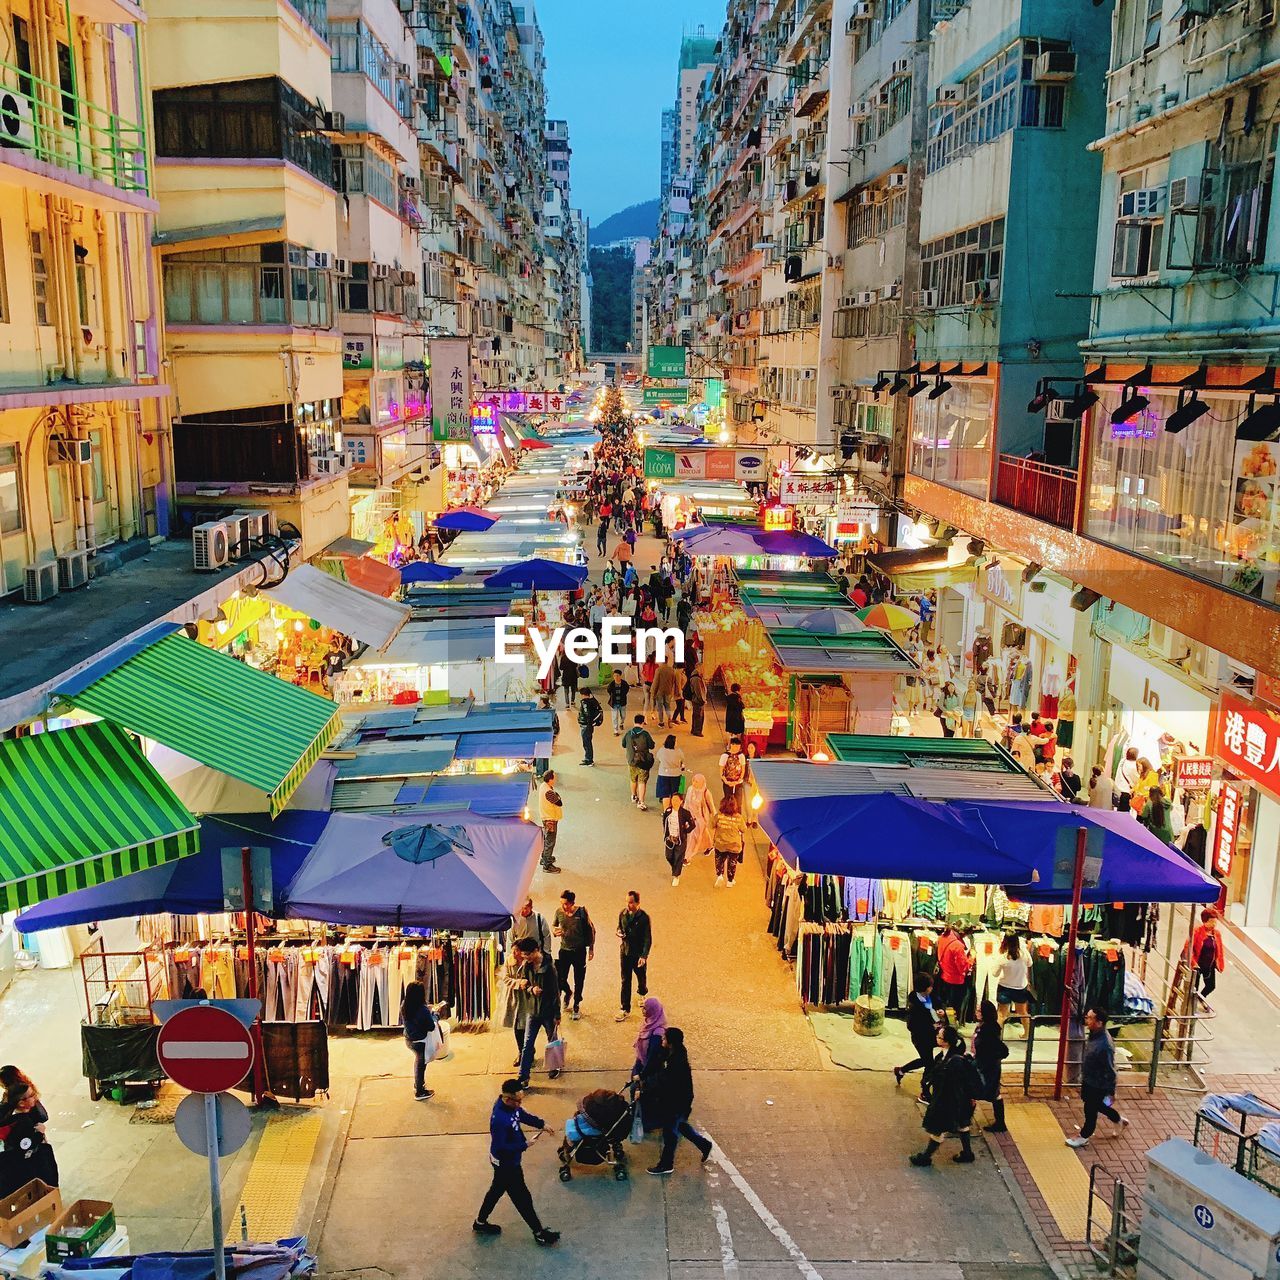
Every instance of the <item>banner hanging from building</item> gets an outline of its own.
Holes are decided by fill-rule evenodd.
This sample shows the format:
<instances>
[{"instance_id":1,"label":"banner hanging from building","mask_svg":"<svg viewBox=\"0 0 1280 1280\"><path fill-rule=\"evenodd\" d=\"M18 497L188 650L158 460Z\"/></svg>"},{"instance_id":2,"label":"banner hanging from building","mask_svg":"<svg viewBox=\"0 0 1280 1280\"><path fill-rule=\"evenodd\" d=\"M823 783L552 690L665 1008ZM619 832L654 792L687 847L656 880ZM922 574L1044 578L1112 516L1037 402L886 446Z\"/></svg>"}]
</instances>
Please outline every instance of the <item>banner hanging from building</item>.
<instances>
[{"instance_id":1,"label":"banner hanging from building","mask_svg":"<svg viewBox=\"0 0 1280 1280\"><path fill-rule=\"evenodd\" d=\"M689 392L687 387L670 388L666 387L644 387L642 393L642 406L647 408L658 407L665 404L674 405L687 405L689 397Z\"/></svg>"},{"instance_id":2,"label":"banner hanging from building","mask_svg":"<svg viewBox=\"0 0 1280 1280\"><path fill-rule=\"evenodd\" d=\"M437 338L429 341L432 438L436 441L472 441L471 409L472 376L470 340L465 338Z\"/></svg>"},{"instance_id":3,"label":"banner hanging from building","mask_svg":"<svg viewBox=\"0 0 1280 1280\"><path fill-rule=\"evenodd\" d=\"M686 348L678 346L650 346L648 356L647 375L652 378L686 377Z\"/></svg>"},{"instance_id":4,"label":"banner hanging from building","mask_svg":"<svg viewBox=\"0 0 1280 1280\"><path fill-rule=\"evenodd\" d=\"M648 478L684 480L764 481L768 474L768 459L764 451L743 447L681 449L651 448L645 450L644 475Z\"/></svg>"},{"instance_id":5,"label":"banner hanging from building","mask_svg":"<svg viewBox=\"0 0 1280 1280\"><path fill-rule=\"evenodd\" d=\"M1280 722L1269 712L1225 691L1218 705L1213 753L1238 774L1258 784L1274 795L1280 795Z\"/></svg>"}]
</instances>

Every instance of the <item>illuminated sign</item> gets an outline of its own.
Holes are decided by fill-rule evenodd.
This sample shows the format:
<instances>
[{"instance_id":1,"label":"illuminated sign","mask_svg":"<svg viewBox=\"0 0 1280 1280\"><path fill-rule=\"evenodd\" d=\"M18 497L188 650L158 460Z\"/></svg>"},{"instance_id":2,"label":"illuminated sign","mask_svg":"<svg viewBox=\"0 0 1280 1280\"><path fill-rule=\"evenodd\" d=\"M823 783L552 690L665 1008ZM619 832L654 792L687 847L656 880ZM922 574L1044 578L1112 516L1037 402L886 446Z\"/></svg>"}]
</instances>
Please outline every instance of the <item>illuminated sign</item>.
<instances>
[{"instance_id":1,"label":"illuminated sign","mask_svg":"<svg viewBox=\"0 0 1280 1280\"><path fill-rule=\"evenodd\" d=\"M1274 794L1280 795L1280 723L1272 715L1232 694L1224 693L1219 703L1213 752L1237 773L1254 781Z\"/></svg>"},{"instance_id":2,"label":"illuminated sign","mask_svg":"<svg viewBox=\"0 0 1280 1280\"><path fill-rule=\"evenodd\" d=\"M761 512L761 523L764 531L790 531L794 529L795 510L793 506L780 504L765 505Z\"/></svg>"},{"instance_id":3,"label":"illuminated sign","mask_svg":"<svg viewBox=\"0 0 1280 1280\"><path fill-rule=\"evenodd\" d=\"M1175 761L1175 781L1179 789L1191 791L1203 791L1209 789L1212 781L1213 761L1210 757L1181 757Z\"/></svg>"},{"instance_id":4,"label":"illuminated sign","mask_svg":"<svg viewBox=\"0 0 1280 1280\"><path fill-rule=\"evenodd\" d=\"M473 401L471 412L471 422L473 434L496 435L498 427L496 406L491 402L479 401Z\"/></svg>"},{"instance_id":5,"label":"illuminated sign","mask_svg":"<svg viewBox=\"0 0 1280 1280\"><path fill-rule=\"evenodd\" d=\"M1213 859L1213 868L1216 874L1225 879L1230 873L1238 837L1244 798L1243 788L1230 784L1223 784L1219 798L1216 835Z\"/></svg>"}]
</instances>

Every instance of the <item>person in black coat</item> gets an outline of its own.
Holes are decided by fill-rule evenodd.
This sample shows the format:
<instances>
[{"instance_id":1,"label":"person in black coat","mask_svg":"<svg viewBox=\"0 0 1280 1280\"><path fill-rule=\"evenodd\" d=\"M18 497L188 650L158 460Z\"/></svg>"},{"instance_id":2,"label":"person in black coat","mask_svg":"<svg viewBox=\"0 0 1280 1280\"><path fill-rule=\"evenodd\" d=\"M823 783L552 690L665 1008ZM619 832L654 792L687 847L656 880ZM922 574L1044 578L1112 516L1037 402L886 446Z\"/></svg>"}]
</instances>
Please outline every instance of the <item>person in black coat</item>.
<instances>
[{"instance_id":1,"label":"person in black coat","mask_svg":"<svg viewBox=\"0 0 1280 1280\"><path fill-rule=\"evenodd\" d=\"M739 684L733 683L727 696L725 705L724 724L725 733L730 737L743 735L745 731L745 707Z\"/></svg>"},{"instance_id":2,"label":"person in black coat","mask_svg":"<svg viewBox=\"0 0 1280 1280\"><path fill-rule=\"evenodd\" d=\"M38 1179L55 1188L59 1186L59 1172L52 1148L45 1135L45 1127L49 1118L33 1082L15 1065L0 1066L0 1084L4 1091L0 1107L0 1134L3 1138L3 1151L0 1155L0 1196L8 1196L31 1180Z\"/></svg>"},{"instance_id":3,"label":"person in black coat","mask_svg":"<svg viewBox=\"0 0 1280 1280\"><path fill-rule=\"evenodd\" d=\"M692 1076L682 1029L669 1026L662 1037L663 1054L653 1055L652 1064L641 1077L642 1098L647 1102L646 1119L663 1130L663 1144L658 1163L647 1170L651 1175L660 1176L673 1173L675 1149L681 1136L686 1138L700 1150L703 1164L708 1160L713 1148L712 1142L694 1129L689 1122L694 1099Z\"/></svg>"},{"instance_id":4,"label":"person in black coat","mask_svg":"<svg viewBox=\"0 0 1280 1280\"><path fill-rule=\"evenodd\" d=\"M922 1122L929 1139L924 1150L909 1157L909 1162L916 1167L931 1167L933 1156L947 1137L953 1135L959 1138L962 1150L952 1158L957 1163L972 1163L975 1159L971 1144L970 1129L976 1100L982 1095L983 1084L974 1060L965 1051L962 1039L954 1027L948 1025L938 1028L938 1045L946 1051L932 1074L932 1094Z\"/></svg>"},{"instance_id":5,"label":"person in black coat","mask_svg":"<svg viewBox=\"0 0 1280 1280\"><path fill-rule=\"evenodd\" d=\"M991 1103L994 1115L993 1123L987 1127L987 1132L998 1133L1006 1132L1004 1101L1001 1096L1001 1080L1002 1064L1009 1054L1008 1046L1004 1043L996 1004L986 999L979 1007L979 1020L972 1039L972 1054L984 1087L980 1098Z\"/></svg>"},{"instance_id":6,"label":"person in black coat","mask_svg":"<svg viewBox=\"0 0 1280 1280\"><path fill-rule=\"evenodd\" d=\"M670 797L671 807L663 814L662 825L665 857L671 868L673 888L678 885L687 859L688 840L696 825L695 819L684 807L684 797L678 791Z\"/></svg>"},{"instance_id":7,"label":"person in black coat","mask_svg":"<svg viewBox=\"0 0 1280 1280\"><path fill-rule=\"evenodd\" d=\"M927 1069L933 1062L936 1055L938 1020L932 1004L931 993L934 981L927 973L917 973L913 992L908 996L906 1021L908 1033L917 1055L912 1061L894 1069L895 1083L900 1085L904 1076L909 1072L922 1068ZM928 1101L923 1089L919 1100Z\"/></svg>"}]
</instances>

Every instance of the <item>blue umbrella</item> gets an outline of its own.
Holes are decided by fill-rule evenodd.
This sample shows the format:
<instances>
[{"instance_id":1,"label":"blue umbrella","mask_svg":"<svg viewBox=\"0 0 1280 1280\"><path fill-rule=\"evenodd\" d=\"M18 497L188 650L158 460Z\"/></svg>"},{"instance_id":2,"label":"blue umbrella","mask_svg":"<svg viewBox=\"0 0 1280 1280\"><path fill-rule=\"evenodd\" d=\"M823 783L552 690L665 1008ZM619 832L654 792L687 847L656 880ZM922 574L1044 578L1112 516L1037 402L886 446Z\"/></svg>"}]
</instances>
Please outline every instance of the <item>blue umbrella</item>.
<instances>
[{"instance_id":1,"label":"blue umbrella","mask_svg":"<svg viewBox=\"0 0 1280 1280\"><path fill-rule=\"evenodd\" d=\"M773 555L798 556L828 558L838 554L836 550L821 539L800 531L761 531L756 532L755 540L761 551Z\"/></svg>"},{"instance_id":2,"label":"blue umbrella","mask_svg":"<svg viewBox=\"0 0 1280 1280\"><path fill-rule=\"evenodd\" d=\"M494 525L499 518L481 508L468 506L464 506L444 512L434 520L435 528L468 532L486 531Z\"/></svg>"},{"instance_id":3,"label":"blue umbrella","mask_svg":"<svg viewBox=\"0 0 1280 1280\"><path fill-rule=\"evenodd\" d=\"M522 590L557 590L572 591L581 587L587 576L587 568L534 557L508 565L485 578L484 583L486 587Z\"/></svg>"},{"instance_id":4,"label":"blue umbrella","mask_svg":"<svg viewBox=\"0 0 1280 1280\"><path fill-rule=\"evenodd\" d=\"M849 609L822 608L807 612L798 624L798 628L815 634L841 635L858 633L867 629L866 625L858 618L855 612Z\"/></svg>"},{"instance_id":5,"label":"blue umbrella","mask_svg":"<svg viewBox=\"0 0 1280 1280\"><path fill-rule=\"evenodd\" d=\"M462 568L429 561L412 561L400 567L401 584L422 583L436 583L448 581L462 573Z\"/></svg>"}]
</instances>

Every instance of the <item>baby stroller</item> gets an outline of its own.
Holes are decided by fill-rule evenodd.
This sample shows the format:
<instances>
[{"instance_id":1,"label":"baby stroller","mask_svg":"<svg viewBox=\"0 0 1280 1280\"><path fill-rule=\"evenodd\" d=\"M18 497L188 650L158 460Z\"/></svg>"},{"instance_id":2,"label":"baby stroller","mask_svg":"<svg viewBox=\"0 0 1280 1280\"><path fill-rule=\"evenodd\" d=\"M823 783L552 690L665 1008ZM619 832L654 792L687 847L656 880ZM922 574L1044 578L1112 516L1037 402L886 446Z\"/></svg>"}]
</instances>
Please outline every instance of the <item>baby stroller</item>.
<instances>
[{"instance_id":1,"label":"baby stroller","mask_svg":"<svg viewBox=\"0 0 1280 1280\"><path fill-rule=\"evenodd\" d=\"M560 1161L559 1177L562 1182L571 1181L573 1162L586 1166L611 1165L616 1180L623 1181L628 1179L627 1159L623 1144L631 1129L634 1103L629 1092L613 1092L601 1088L584 1096L575 1115L566 1123L564 1138L558 1150Z\"/></svg>"}]
</instances>

